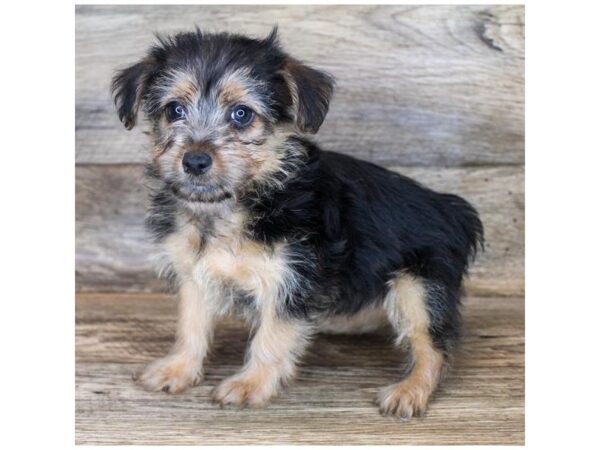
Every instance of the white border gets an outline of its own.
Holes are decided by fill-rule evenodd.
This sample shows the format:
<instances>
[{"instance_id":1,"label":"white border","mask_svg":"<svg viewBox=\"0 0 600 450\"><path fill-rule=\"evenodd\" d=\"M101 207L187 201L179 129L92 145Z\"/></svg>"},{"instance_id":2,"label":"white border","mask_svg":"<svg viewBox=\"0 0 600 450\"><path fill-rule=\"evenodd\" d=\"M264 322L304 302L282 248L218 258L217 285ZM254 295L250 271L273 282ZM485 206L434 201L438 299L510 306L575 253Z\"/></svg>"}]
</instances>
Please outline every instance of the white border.
<instances>
[{"instance_id":1,"label":"white border","mask_svg":"<svg viewBox=\"0 0 600 450\"><path fill-rule=\"evenodd\" d=\"M539 2L527 2L526 11L526 118L526 222L527 276L526 441L529 448L588 448L597 443L596 432L598 392L598 312L600 300L597 288L600 220L598 215L600 190L598 170L599 87L597 16L593 2ZM4 6L2 16L2 129L2 213L3 312L1 320L3 358L1 367L3 423L1 441L5 447L70 448L74 441L74 302L74 189L74 3L32 1ZM166 2L83 2L77 3L160 4ZM439 4L466 4L451 2L435 2ZM468 4L495 4L481 1Z\"/></svg>"}]
</instances>

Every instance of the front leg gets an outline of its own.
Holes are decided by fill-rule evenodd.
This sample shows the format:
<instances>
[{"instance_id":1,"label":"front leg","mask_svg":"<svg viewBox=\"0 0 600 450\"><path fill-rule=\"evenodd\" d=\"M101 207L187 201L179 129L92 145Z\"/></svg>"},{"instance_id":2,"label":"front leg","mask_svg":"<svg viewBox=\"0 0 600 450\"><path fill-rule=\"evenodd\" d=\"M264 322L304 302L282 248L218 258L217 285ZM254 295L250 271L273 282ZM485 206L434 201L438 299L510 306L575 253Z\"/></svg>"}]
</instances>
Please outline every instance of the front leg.
<instances>
[{"instance_id":1,"label":"front leg","mask_svg":"<svg viewBox=\"0 0 600 450\"><path fill-rule=\"evenodd\" d=\"M214 315L207 300L207 294L201 291L199 286L194 280L187 280L181 286L179 292L179 302L178 323L175 343L168 355L155 361L145 368L141 375L136 376L136 382L147 390L154 391L163 391L169 393L178 393L193 385L199 384L202 378L203 361L207 353L213 332Z\"/></svg>"},{"instance_id":2,"label":"front leg","mask_svg":"<svg viewBox=\"0 0 600 450\"><path fill-rule=\"evenodd\" d=\"M285 318L272 308L267 308L261 315L260 325L256 331L247 352L245 365L239 373L223 381L213 392L213 400L222 406L230 405L242 407L244 406L259 407L266 405L278 392L280 388L294 376L296 367L296 362L304 351L309 341L311 333L311 328L307 322L300 320Z\"/></svg>"}]
</instances>

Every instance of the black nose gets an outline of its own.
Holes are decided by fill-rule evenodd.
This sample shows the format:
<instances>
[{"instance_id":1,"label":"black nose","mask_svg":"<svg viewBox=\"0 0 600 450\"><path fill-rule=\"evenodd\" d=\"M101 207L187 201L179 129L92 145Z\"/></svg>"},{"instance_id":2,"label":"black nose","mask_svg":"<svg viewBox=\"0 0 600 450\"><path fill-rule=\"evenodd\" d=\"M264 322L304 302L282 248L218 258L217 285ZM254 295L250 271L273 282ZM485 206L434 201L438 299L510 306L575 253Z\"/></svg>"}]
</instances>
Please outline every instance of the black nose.
<instances>
[{"instance_id":1,"label":"black nose","mask_svg":"<svg viewBox=\"0 0 600 450\"><path fill-rule=\"evenodd\" d=\"M205 173L209 169L212 164L212 159L209 154L203 153L193 153L189 152L184 154L183 160L182 162L184 170L187 173L195 175L199 175Z\"/></svg>"}]
</instances>

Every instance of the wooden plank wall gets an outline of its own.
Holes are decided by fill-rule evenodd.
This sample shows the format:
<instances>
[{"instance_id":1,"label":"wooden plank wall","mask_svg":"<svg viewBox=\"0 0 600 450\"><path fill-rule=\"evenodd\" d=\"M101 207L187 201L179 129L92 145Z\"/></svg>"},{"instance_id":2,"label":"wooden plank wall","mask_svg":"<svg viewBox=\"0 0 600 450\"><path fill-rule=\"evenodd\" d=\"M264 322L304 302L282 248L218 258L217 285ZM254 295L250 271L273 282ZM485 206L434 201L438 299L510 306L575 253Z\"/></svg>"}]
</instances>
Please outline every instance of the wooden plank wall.
<instances>
[{"instance_id":1,"label":"wooden plank wall","mask_svg":"<svg viewBox=\"0 0 600 450\"><path fill-rule=\"evenodd\" d=\"M79 291L156 291L164 287L153 275L151 249L142 226L146 201L141 178L141 166L146 157L145 123L128 133L117 120L108 88L113 71L136 61L154 40L153 32L165 33L191 29L195 24L208 31L226 30L264 37L278 23L282 43L295 56L336 76L337 88L329 114L316 140L326 148L360 157L400 171L432 187L461 194L471 201L481 212L487 235L487 249L474 267L467 287L477 295L523 295L524 285L524 8L520 6L210 6L76 6L76 283Z\"/></svg>"}]
</instances>

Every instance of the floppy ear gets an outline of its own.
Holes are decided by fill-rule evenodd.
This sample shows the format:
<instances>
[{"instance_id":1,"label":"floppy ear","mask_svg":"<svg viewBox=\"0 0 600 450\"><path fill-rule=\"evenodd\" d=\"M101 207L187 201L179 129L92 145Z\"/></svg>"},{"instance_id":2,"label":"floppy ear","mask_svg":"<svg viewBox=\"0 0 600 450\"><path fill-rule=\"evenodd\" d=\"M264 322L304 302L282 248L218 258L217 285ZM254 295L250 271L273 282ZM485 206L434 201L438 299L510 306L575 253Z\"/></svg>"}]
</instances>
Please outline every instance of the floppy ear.
<instances>
[{"instance_id":1,"label":"floppy ear","mask_svg":"<svg viewBox=\"0 0 600 450\"><path fill-rule=\"evenodd\" d=\"M283 74L289 89L293 103L295 122L299 130L303 132L316 133L319 129L324 120L329 108L329 103L333 93L334 85L334 81L333 77L326 73L312 68L292 58L288 58L283 69Z\"/></svg>"},{"instance_id":2,"label":"floppy ear","mask_svg":"<svg viewBox=\"0 0 600 450\"><path fill-rule=\"evenodd\" d=\"M111 89L119 118L126 128L129 130L133 128L136 122L137 115L143 94L146 80L149 72L147 63L143 61L118 72L113 78L112 82Z\"/></svg>"}]
</instances>

